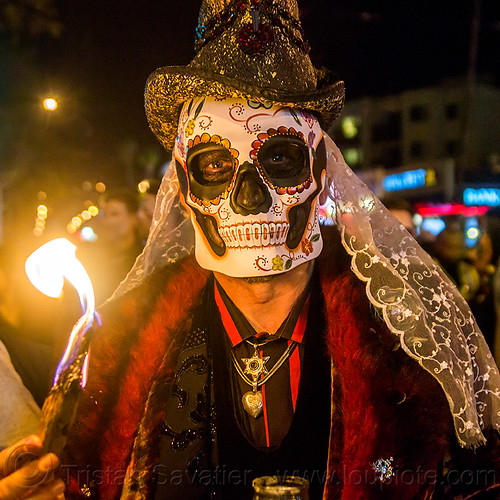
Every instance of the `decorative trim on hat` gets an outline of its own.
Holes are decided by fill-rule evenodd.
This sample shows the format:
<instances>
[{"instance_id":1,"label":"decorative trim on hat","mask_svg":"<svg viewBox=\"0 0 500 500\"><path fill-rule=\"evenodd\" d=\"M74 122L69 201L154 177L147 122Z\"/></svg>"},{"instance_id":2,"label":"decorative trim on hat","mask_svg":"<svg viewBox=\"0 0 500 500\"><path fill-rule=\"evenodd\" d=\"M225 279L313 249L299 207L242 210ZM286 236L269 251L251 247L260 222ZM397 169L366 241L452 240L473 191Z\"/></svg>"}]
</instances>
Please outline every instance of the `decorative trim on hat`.
<instances>
[{"instance_id":1,"label":"decorative trim on hat","mask_svg":"<svg viewBox=\"0 0 500 500\"><path fill-rule=\"evenodd\" d=\"M267 25L260 23L261 8L271 18L277 28L305 54L309 53L311 47L306 40L300 21L293 16L290 11L279 7L274 0L234 0L221 12L215 14L204 23L200 22L196 27L195 50L197 52L220 35L225 30L236 21L237 16L246 10L248 5L252 5L252 23L245 26L240 30L240 47L245 52L252 46L252 42L263 41L267 38L270 44L274 39L271 28ZM260 55L262 51L248 51L254 55ZM299 37L293 32L299 32ZM268 49L267 45L263 48Z\"/></svg>"},{"instance_id":2,"label":"decorative trim on hat","mask_svg":"<svg viewBox=\"0 0 500 500\"><path fill-rule=\"evenodd\" d=\"M172 148L177 134L178 116L183 103L194 97L209 96L222 99L227 98L240 98L266 104L277 104L285 107L298 108L314 112L317 116L324 129L340 114L343 106L345 93L344 82L338 81L323 88L309 92L287 93L270 88L258 88L250 84L197 68L176 66L160 68L151 75L146 83L145 94L145 108L150 127L157 137L168 151Z\"/></svg>"}]
</instances>

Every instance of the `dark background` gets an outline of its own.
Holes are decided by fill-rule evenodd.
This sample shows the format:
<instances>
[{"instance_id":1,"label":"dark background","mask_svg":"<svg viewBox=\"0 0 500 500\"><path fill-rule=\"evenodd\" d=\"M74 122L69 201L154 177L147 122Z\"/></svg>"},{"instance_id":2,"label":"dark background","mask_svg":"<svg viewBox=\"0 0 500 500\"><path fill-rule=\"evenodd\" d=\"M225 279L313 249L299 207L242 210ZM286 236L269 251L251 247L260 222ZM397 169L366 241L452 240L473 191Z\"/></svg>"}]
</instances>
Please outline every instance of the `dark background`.
<instances>
[{"instance_id":1,"label":"dark background","mask_svg":"<svg viewBox=\"0 0 500 500\"><path fill-rule=\"evenodd\" d=\"M68 92L80 95L93 124L102 119L104 135L145 135L142 101L142 89L149 74L159 66L187 64L194 55L193 44L199 6L199 1L166 0L162 1L64 1L60 7L60 16L64 26L62 37L40 48L41 63L45 68L44 78L49 82L56 78L70 86ZM467 73L473 1L455 0L384 0L379 2L358 0L303 0L299 2L304 29L312 47L311 57L315 66L326 66L335 71L346 83L348 99L363 95L386 94L435 83L444 77L462 75ZM500 71L498 1L482 1L481 27L478 50L478 72L499 76Z\"/></svg>"}]
</instances>

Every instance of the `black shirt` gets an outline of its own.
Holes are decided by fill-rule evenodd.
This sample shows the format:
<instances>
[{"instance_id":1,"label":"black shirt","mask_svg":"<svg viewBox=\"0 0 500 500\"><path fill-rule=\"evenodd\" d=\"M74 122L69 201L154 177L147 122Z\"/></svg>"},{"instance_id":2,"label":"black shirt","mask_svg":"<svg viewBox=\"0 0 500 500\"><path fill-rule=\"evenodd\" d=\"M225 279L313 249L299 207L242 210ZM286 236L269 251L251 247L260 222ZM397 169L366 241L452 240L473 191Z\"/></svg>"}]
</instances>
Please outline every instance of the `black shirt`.
<instances>
[{"instance_id":1,"label":"black shirt","mask_svg":"<svg viewBox=\"0 0 500 500\"><path fill-rule=\"evenodd\" d=\"M229 298L221 286L216 281L215 298L227 336L228 341L233 351L235 359L244 370L245 366L244 359L252 358L256 345L258 354L261 358L270 357L265 364L268 372L278 363L289 347L293 348L295 342L297 346L265 384L259 388L263 397L263 413L256 419L245 411L241 402L243 395L253 389L234 368L231 379L235 414L248 440L257 448L275 448L280 444L290 428L296 406L302 364L304 352L305 332L309 307L309 287L302 293L290 313L280 326L276 332L257 332ZM251 379L247 374L247 381Z\"/></svg>"},{"instance_id":2,"label":"black shirt","mask_svg":"<svg viewBox=\"0 0 500 500\"><path fill-rule=\"evenodd\" d=\"M272 378L283 372L287 394L283 397L277 392L274 399L268 397L267 402L270 446L257 446L250 418L244 411L236 392L242 389L234 387L235 373L231 355L232 343L225 330L216 301L214 280L212 278L203 292L203 300L195 311L191 328L184 341L171 394L166 403L165 430L159 443L160 455L157 471L156 500L167 498L187 500L216 499L252 499L252 479L266 475L297 475L310 480L310 500L320 499L325 481L330 429L331 391L330 363L323 336L324 326L322 299L317 279L311 290L307 321L302 341L298 347L301 371L294 408L290 379L291 369L281 367ZM283 430L276 434L272 429L280 423L270 415L274 408L287 415ZM261 441L267 437L262 433L258 437ZM287 344L290 339L280 338Z\"/></svg>"}]
</instances>

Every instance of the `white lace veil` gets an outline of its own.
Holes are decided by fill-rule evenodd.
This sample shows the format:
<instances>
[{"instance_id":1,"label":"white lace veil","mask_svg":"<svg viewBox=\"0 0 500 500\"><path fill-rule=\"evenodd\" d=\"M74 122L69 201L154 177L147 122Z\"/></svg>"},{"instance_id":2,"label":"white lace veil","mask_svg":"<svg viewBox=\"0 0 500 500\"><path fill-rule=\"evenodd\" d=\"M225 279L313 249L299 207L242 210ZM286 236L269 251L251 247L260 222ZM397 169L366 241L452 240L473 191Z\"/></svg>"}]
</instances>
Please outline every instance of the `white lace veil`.
<instances>
[{"instance_id":1,"label":"white lace veil","mask_svg":"<svg viewBox=\"0 0 500 500\"><path fill-rule=\"evenodd\" d=\"M325 132L328 159L327 163L328 193L332 205L328 211L329 222L338 226L345 250L351 257L351 267L356 276L366 284L366 293L370 302L382 312L384 320L389 330L397 336L405 353L415 360L439 382L449 403L458 440L461 446L476 447L486 442L481 430L490 427L500 430L500 378L495 362L467 304L449 279L397 220L346 164L338 148ZM193 252L194 234L188 215L180 203L178 182L173 161L167 171L158 192L152 225L146 246L130 273L114 293L112 299L139 285L143 279L156 269L173 262Z\"/></svg>"}]
</instances>

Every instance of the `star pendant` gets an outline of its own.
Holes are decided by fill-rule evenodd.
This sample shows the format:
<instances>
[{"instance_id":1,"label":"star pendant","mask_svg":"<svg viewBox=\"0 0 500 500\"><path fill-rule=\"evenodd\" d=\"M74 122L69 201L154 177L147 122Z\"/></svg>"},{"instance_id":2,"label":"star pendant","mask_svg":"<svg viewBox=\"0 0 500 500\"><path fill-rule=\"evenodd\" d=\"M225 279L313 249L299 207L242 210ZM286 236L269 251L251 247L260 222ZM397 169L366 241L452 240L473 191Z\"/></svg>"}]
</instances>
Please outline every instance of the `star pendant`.
<instances>
[{"instance_id":1,"label":"star pendant","mask_svg":"<svg viewBox=\"0 0 500 500\"><path fill-rule=\"evenodd\" d=\"M270 358L270 356L259 357L256 352L251 358L242 358L243 364L244 362L246 366L244 372L245 374L249 374L253 379L255 381L259 380L260 376L269 373L265 365Z\"/></svg>"}]
</instances>

